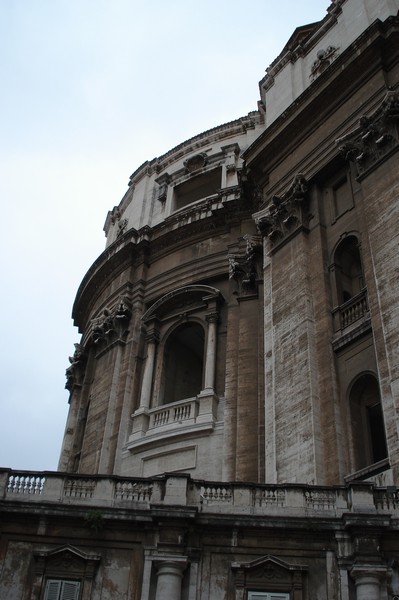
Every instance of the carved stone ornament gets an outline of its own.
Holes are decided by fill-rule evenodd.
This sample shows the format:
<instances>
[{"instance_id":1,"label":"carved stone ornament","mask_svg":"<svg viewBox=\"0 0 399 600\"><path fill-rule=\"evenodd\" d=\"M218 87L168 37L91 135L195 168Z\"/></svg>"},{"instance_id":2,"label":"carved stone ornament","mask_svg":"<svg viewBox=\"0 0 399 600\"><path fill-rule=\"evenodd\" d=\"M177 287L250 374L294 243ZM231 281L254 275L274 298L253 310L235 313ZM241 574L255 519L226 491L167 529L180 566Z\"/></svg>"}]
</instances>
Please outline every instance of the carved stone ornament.
<instances>
[{"instance_id":1,"label":"carved stone ornament","mask_svg":"<svg viewBox=\"0 0 399 600\"><path fill-rule=\"evenodd\" d=\"M308 569L307 565L294 564L290 564L274 556L268 555L249 562L232 562L231 564L236 592L235 598L239 598L238 590L243 588L250 589L268 588L270 586L276 586L276 589L296 589L295 598L302 599L303 597L304 579Z\"/></svg>"},{"instance_id":2,"label":"carved stone ornament","mask_svg":"<svg viewBox=\"0 0 399 600\"><path fill-rule=\"evenodd\" d=\"M398 126L399 112L399 91L389 90L377 110L370 116L361 116L358 127L351 133L335 141L338 146L345 159L354 163L357 170L358 177L361 178L372 170L387 156L398 148L399 144Z\"/></svg>"},{"instance_id":3,"label":"carved stone ornament","mask_svg":"<svg viewBox=\"0 0 399 600\"><path fill-rule=\"evenodd\" d=\"M129 221L125 218L119 220L118 223L117 238L121 237L125 232L127 228L128 222Z\"/></svg>"},{"instance_id":4,"label":"carved stone ornament","mask_svg":"<svg viewBox=\"0 0 399 600\"><path fill-rule=\"evenodd\" d=\"M119 209L116 205L112 210L111 215L111 222L113 225L118 221L120 220L121 216L121 214Z\"/></svg>"},{"instance_id":5,"label":"carved stone ornament","mask_svg":"<svg viewBox=\"0 0 399 600\"><path fill-rule=\"evenodd\" d=\"M246 243L245 254L228 254L229 268L229 279L234 279L238 284L240 293L247 294L256 291L258 278L257 259L261 252L262 248L261 237L257 236L246 235L242 237Z\"/></svg>"},{"instance_id":6,"label":"carved stone ornament","mask_svg":"<svg viewBox=\"0 0 399 600\"><path fill-rule=\"evenodd\" d=\"M262 236L267 236L271 243L272 247L278 245L294 233L307 227L312 216L307 211L308 200L307 196L308 186L306 179L302 174L297 174L287 192L282 197L273 196L269 204L264 211L257 216L255 220L258 228Z\"/></svg>"},{"instance_id":7,"label":"carved stone ornament","mask_svg":"<svg viewBox=\"0 0 399 600\"><path fill-rule=\"evenodd\" d=\"M192 173L201 169L207 164L207 155L204 153L200 153L191 157L184 161L184 166L187 173Z\"/></svg>"},{"instance_id":8,"label":"carved stone ornament","mask_svg":"<svg viewBox=\"0 0 399 600\"><path fill-rule=\"evenodd\" d=\"M87 359L84 348L78 343L74 343L75 349L73 356L69 358L70 366L66 370L66 380L65 388L71 391L74 385L80 385L83 381L84 375Z\"/></svg>"},{"instance_id":9,"label":"carved stone ornament","mask_svg":"<svg viewBox=\"0 0 399 600\"><path fill-rule=\"evenodd\" d=\"M334 46L330 45L325 49L319 49L317 52L317 59L312 63L310 78L314 79L322 73L331 63L336 57L338 49Z\"/></svg>"},{"instance_id":10,"label":"carved stone ornament","mask_svg":"<svg viewBox=\"0 0 399 600\"><path fill-rule=\"evenodd\" d=\"M75 547L67 545L55 549L50 551L34 552L34 567L35 575L40 578L47 577L68 578L82 580L87 582L89 590L91 589L91 582L101 560L100 554L89 554L80 550Z\"/></svg>"},{"instance_id":11,"label":"carved stone ornament","mask_svg":"<svg viewBox=\"0 0 399 600\"><path fill-rule=\"evenodd\" d=\"M95 344L108 343L116 339L124 336L127 332L127 327L129 323L131 315L131 309L129 300L125 297L121 297L112 309L104 308L102 315L98 318L92 320L92 328L91 341Z\"/></svg>"}]
</instances>

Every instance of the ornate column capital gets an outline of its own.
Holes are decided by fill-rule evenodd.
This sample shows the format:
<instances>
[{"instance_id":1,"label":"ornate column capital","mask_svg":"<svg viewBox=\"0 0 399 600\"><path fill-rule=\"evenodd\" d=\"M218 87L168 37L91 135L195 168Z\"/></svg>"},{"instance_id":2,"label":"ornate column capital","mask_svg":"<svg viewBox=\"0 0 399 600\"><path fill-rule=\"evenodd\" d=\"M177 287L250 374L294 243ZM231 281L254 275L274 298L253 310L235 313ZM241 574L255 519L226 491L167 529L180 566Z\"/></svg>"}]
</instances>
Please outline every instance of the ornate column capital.
<instances>
[{"instance_id":1,"label":"ornate column capital","mask_svg":"<svg viewBox=\"0 0 399 600\"><path fill-rule=\"evenodd\" d=\"M311 216L308 212L308 184L303 174L297 173L290 187L282 196L273 196L267 207L262 211L255 215L255 221L261 235L268 238L274 249L301 230L307 230Z\"/></svg>"},{"instance_id":2,"label":"ornate column capital","mask_svg":"<svg viewBox=\"0 0 399 600\"><path fill-rule=\"evenodd\" d=\"M378 166L382 161L399 148L399 134L398 130L399 108L399 91L388 90L380 106L369 116L364 115L359 119L358 126L350 133L336 140L339 149L344 158L355 164L359 181Z\"/></svg>"},{"instance_id":3,"label":"ornate column capital","mask_svg":"<svg viewBox=\"0 0 399 600\"><path fill-rule=\"evenodd\" d=\"M93 319L91 323L92 330L90 338L93 343L97 345L102 344L108 344L117 338L121 338L127 334L127 329L131 316L131 308L129 299L122 296L118 299L117 303L110 308L104 308L104 309L100 317Z\"/></svg>"}]
</instances>

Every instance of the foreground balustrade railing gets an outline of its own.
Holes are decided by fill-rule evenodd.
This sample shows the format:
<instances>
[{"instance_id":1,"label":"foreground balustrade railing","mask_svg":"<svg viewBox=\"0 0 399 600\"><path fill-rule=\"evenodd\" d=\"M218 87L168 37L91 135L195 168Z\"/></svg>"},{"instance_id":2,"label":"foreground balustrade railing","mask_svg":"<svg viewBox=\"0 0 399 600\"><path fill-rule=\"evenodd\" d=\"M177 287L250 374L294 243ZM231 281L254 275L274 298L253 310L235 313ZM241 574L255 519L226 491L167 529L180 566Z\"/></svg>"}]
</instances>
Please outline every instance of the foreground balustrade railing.
<instances>
[{"instance_id":1,"label":"foreground balustrade railing","mask_svg":"<svg viewBox=\"0 0 399 600\"><path fill-rule=\"evenodd\" d=\"M280 516L339 517L348 512L366 512L399 515L399 491L396 487L378 488L368 482L355 482L346 486L326 487L303 485L269 485L195 481L185 474L170 474L150 479L144 478L133 478L71 475L57 472L33 472L2 469L0 473L0 502L56 503L60 504L105 507L134 507L141 510L157 506L184 506L199 513L239 514Z\"/></svg>"}]
</instances>

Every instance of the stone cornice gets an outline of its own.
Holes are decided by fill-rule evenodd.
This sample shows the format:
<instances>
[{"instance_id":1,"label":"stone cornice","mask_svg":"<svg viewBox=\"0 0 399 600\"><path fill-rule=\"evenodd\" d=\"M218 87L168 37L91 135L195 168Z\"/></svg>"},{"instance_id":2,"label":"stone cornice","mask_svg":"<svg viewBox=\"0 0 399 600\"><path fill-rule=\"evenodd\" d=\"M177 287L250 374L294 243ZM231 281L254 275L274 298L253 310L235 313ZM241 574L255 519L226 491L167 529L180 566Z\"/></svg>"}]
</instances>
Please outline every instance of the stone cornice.
<instances>
[{"instance_id":1,"label":"stone cornice","mask_svg":"<svg viewBox=\"0 0 399 600\"><path fill-rule=\"evenodd\" d=\"M159 257L199 240L228 231L231 224L236 222L246 216L249 220L253 211L252 200L242 193L240 186L220 190L218 195L194 204L176 212L164 221L153 227L146 226L137 231L130 229L106 249L91 266L82 281L77 293L73 309L74 324L79 326L81 332L86 329L91 314L97 299L103 290L120 274L133 266L137 267L141 264L148 264ZM130 287L135 284L131 282Z\"/></svg>"},{"instance_id":2,"label":"stone cornice","mask_svg":"<svg viewBox=\"0 0 399 600\"><path fill-rule=\"evenodd\" d=\"M335 25L337 20L337 15L342 11L341 6L345 0L334 0L327 10L327 14L322 20L301 28L296 29L280 54L271 64L266 70L266 75L259 83L260 89L268 89L273 86L276 75L290 62L293 63L310 52L318 41L325 35L327 31ZM295 35L296 33L302 29L308 34L302 38Z\"/></svg>"},{"instance_id":3,"label":"stone cornice","mask_svg":"<svg viewBox=\"0 0 399 600\"><path fill-rule=\"evenodd\" d=\"M333 61L328 70L315 79L291 105L268 127L256 139L241 155L251 170L259 170L258 175L267 180L267 172L278 162L293 151L293 145L299 137L306 137L319 127L320 122L325 122L329 115L333 115L344 102L370 78L372 73L382 67L381 62L390 60L391 53L388 49L390 35L398 33L399 18L393 17L382 23L377 20L352 44L347 48ZM307 173L311 176L314 172L312 165L308 166ZM382 42L388 42L387 51L383 52ZM332 144L340 134L338 130L332 140ZM277 137L280 143L277 148L274 143ZM297 135L291 135L294 128ZM392 40L392 44L396 44L396 40ZM263 166L267 164L267 171ZM335 154L339 152L334 148ZM316 113L318 118L313 118ZM314 148L311 155L314 156Z\"/></svg>"},{"instance_id":4,"label":"stone cornice","mask_svg":"<svg viewBox=\"0 0 399 600\"><path fill-rule=\"evenodd\" d=\"M169 164L173 163L194 151L200 152L200 149L214 142L229 138L234 135L244 133L249 129L253 129L256 125L260 125L263 121L261 114L257 111L252 111L247 115L235 120L220 125L205 131L187 140L176 146L161 156L145 162L131 175L130 179L129 186L133 186L145 176L154 173L161 173Z\"/></svg>"}]
</instances>

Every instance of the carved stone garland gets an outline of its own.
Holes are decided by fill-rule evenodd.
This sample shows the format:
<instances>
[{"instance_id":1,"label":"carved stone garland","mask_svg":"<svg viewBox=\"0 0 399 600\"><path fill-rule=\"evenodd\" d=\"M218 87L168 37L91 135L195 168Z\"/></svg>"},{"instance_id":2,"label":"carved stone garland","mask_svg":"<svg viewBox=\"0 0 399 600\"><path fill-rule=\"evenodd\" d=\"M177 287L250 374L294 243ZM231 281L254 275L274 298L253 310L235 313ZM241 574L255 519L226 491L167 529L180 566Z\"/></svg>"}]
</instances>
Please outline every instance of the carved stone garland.
<instances>
[{"instance_id":1,"label":"carved stone garland","mask_svg":"<svg viewBox=\"0 0 399 600\"><path fill-rule=\"evenodd\" d=\"M338 146L345 159L354 163L356 167L358 176L360 179L378 165L381 160L385 158L388 154L397 149L399 145L398 125L399 113L399 92L395 91L389 90L378 109L370 116L361 116L358 127L353 132L343 137L336 140Z\"/></svg>"},{"instance_id":2,"label":"carved stone garland","mask_svg":"<svg viewBox=\"0 0 399 600\"><path fill-rule=\"evenodd\" d=\"M295 177L288 191L282 196L273 196L270 203L263 214L259 214L255 219L258 228L261 234L268 237L273 248L283 242L294 233L302 229L307 229L311 216L308 212L307 207L307 196L308 186L305 177L299 173Z\"/></svg>"}]
</instances>

